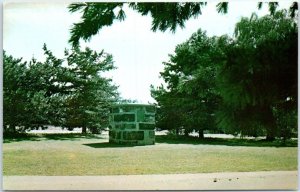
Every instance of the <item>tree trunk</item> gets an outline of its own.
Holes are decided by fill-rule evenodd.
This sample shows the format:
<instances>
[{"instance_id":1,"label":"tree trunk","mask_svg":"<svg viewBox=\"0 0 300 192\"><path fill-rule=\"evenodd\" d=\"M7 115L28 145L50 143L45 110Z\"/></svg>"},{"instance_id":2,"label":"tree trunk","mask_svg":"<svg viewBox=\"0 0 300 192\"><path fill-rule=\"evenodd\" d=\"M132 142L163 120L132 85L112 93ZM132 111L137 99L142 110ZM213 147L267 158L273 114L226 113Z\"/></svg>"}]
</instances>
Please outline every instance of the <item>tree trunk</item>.
<instances>
[{"instance_id":1,"label":"tree trunk","mask_svg":"<svg viewBox=\"0 0 300 192\"><path fill-rule=\"evenodd\" d=\"M275 139L275 134L273 129L269 128L267 129L267 133L266 140L269 141L274 141Z\"/></svg>"},{"instance_id":2,"label":"tree trunk","mask_svg":"<svg viewBox=\"0 0 300 192\"><path fill-rule=\"evenodd\" d=\"M269 141L273 141L275 140L276 132L276 121L273 114L272 110L269 106L265 106L263 110L264 113L263 116L265 119L264 118L264 122L266 129L267 133L266 140Z\"/></svg>"},{"instance_id":3,"label":"tree trunk","mask_svg":"<svg viewBox=\"0 0 300 192\"><path fill-rule=\"evenodd\" d=\"M185 129L184 132L184 134L186 137L189 136L189 131Z\"/></svg>"},{"instance_id":4,"label":"tree trunk","mask_svg":"<svg viewBox=\"0 0 300 192\"><path fill-rule=\"evenodd\" d=\"M86 134L87 133L87 129L84 125L84 127L82 127L82 134Z\"/></svg>"},{"instance_id":5,"label":"tree trunk","mask_svg":"<svg viewBox=\"0 0 300 192\"><path fill-rule=\"evenodd\" d=\"M16 125L15 124L11 124L9 127L9 132L13 133L14 135L17 131L16 130Z\"/></svg>"},{"instance_id":6,"label":"tree trunk","mask_svg":"<svg viewBox=\"0 0 300 192\"><path fill-rule=\"evenodd\" d=\"M201 129L197 132L199 133L199 139L204 139L204 131L205 130Z\"/></svg>"},{"instance_id":7,"label":"tree trunk","mask_svg":"<svg viewBox=\"0 0 300 192\"><path fill-rule=\"evenodd\" d=\"M176 134L178 137L179 133L179 128L176 128Z\"/></svg>"}]
</instances>

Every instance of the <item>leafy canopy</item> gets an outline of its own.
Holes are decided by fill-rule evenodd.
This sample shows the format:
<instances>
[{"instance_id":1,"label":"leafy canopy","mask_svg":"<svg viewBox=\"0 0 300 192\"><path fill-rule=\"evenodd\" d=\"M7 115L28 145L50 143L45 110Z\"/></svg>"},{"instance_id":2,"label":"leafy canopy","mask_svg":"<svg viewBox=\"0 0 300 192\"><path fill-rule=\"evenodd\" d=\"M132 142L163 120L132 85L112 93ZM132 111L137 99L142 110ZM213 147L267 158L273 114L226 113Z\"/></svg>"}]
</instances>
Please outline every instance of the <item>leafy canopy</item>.
<instances>
[{"instance_id":1,"label":"leafy canopy","mask_svg":"<svg viewBox=\"0 0 300 192\"><path fill-rule=\"evenodd\" d=\"M161 76L167 84L167 88L161 86L156 89L152 86L152 95L158 103L159 110L157 112L158 125L166 129L184 129L186 134L194 130L199 132L199 135L202 139L204 130L216 130L215 117L215 111L219 103L219 96L216 87L216 80L217 64L220 51L217 46L219 41L216 37L211 38L207 36L205 32L198 30L189 40L177 46L175 50L175 55L170 55L170 61L164 63L165 67L163 72L161 72Z\"/></svg>"},{"instance_id":2,"label":"leafy canopy","mask_svg":"<svg viewBox=\"0 0 300 192\"><path fill-rule=\"evenodd\" d=\"M207 37L205 33L200 30L187 41L177 46L174 55L170 55L170 61L164 63L165 67L161 75L168 87L160 86L155 89L152 85L151 91L158 104L157 118L160 128L170 129L199 130L213 130L216 126L224 132L251 136L266 135L270 140L276 137L289 137L296 129L297 115L297 74L298 32L297 22L289 16L288 12L284 10L259 18L255 14L248 18L243 18L236 25L234 38L225 36L217 37Z\"/></svg>"},{"instance_id":3,"label":"leafy canopy","mask_svg":"<svg viewBox=\"0 0 300 192\"><path fill-rule=\"evenodd\" d=\"M103 27L112 25L116 20L121 21L125 20L126 14L123 8L126 4L132 9L144 16L149 14L152 18L152 31L156 31L159 30L164 32L169 29L174 33L178 27L184 28L185 22L191 18L195 18L201 15L203 7L208 4L205 2L186 2L166 3L162 2L140 3L121 3L117 2L105 3L86 2L84 3L74 3L69 6L69 12L82 12L81 22L75 23L71 29L71 37L68 41L74 46L79 45L79 40L82 39L86 41L99 32ZM217 12L225 14L228 12L228 2L221 2L216 5ZM272 14L274 14L279 4L278 2L268 2L269 9ZM295 13L298 8L297 2L294 2L290 7L290 13L291 17L295 17ZM262 7L263 3L259 1L258 6L259 10Z\"/></svg>"},{"instance_id":4,"label":"leafy canopy","mask_svg":"<svg viewBox=\"0 0 300 192\"><path fill-rule=\"evenodd\" d=\"M224 107L219 113L219 125L227 129L241 130L245 133L261 129L266 130L270 139L274 138L281 127L277 127L275 111L284 108L289 111L294 110L297 105L297 55L298 47L297 43L298 35L297 24L294 19L290 18L286 11L280 11L270 15L259 18L254 14L249 18L242 18L240 22L236 24L235 33L235 38L224 47L224 52L226 56L224 64L220 67L219 81L220 93L222 96Z\"/></svg>"},{"instance_id":5,"label":"leafy canopy","mask_svg":"<svg viewBox=\"0 0 300 192\"><path fill-rule=\"evenodd\" d=\"M14 132L37 128L52 125L71 128L78 127L88 128L94 132L98 131L107 125L109 106L118 98L117 87L112 84L112 80L102 76L102 73L114 69L112 56L103 51L99 53L88 48L81 50L77 47L69 51L65 50L65 57L61 59L55 57L45 44L43 48L46 59L44 62L40 62L33 58L30 62L22 62L22 59L16 59L8 55L4 52L4 81L3 88L4 110L4 132Z\"/></svg>"}]
</instances>

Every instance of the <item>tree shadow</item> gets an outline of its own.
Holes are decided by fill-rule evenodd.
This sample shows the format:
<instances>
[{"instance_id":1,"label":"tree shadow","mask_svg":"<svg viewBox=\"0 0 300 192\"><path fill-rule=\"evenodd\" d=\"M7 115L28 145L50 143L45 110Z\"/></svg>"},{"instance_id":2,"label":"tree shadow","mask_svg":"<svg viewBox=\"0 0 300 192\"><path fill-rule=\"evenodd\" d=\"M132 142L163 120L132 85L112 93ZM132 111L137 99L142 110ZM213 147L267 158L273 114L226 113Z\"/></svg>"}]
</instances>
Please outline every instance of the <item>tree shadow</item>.
<instances>
[{"instance_id":1,"label":"tree shadow","mask_svg":"<svg viewBox=\"0 0 300 192\"><path fill-rule=\"evenodd\" d=\"M83 145L95 148L117 148L130 147L134 147L139 146L141 145L127 144L120 144L114 143L104 142L102 143L93 143L83 144Z\"/></svg>"},{"instance_id":2,"label":"tree shadow","mask_svg":"<svg viewBox=\"0 0 300 192\"><path fill-rule=\"evenodd\" d=\"M100 135L87 134L75 133L57 133L39 134L21 133L16 133L18 134L8 135L4 135L3 139L3 143L8 143L24 141L31 141L58 140L68 140L73 141L83 139L106 139L106 138Z\"/></svg>"},{"instance_id":3,"label":"tree shadow","mask_svg":"<svg viewBox=\"0 0 300 192\"><path fill-rule=\"evenodd\" d=\"M44 134L43 137L49 140L69 140L73 141L71 140L88 139L105 139L105 137L99 135L89 134L73 133L68 133L66 134Z\"/></svg>"},{"instance_id":4,"label":"tree shadow","mask_svg":"<svg viewBox=\"0 0 300 192\"><path fill-rule=\"evenodd\" d=\"M40 141L41 139L41 137L37 135L22 133L14 133L12 134L4 134L3 137L3 143L8 143L24 141Z\"/></svg>"},{"instance_id":5,"label":"tree shadow","mask_svg":"<svg viewBox=\"0 0 300 192\"><path fill-rule=\"evenodd\" d=\"M260 140L256 139L224 138L208 138L200 139L197 137L189 136L185 136L179 135L181 136L171 135L157 135L155 139L156 143L179 144L205 145L217 145L236 146L259 147L298 147L298 140L287 140L284 142L280 139L273 141L268 141L261 139ZM4 135L3 139L3 143L8 143L26 141L33 141L56 140L66 140L73 141L83 139L107 139L106 137L99 135L90 134L72 133L39 134L19 133L18 134L8 135ZM94 148L111 148L130 147L139 146L132 144L120 144L104 142L105 143L94 143L82 144Z\"/></svg>"},{"instance_id":6,"label":"tree shadow","mask_svg":"<svg viewBox=\"0 0 300 192\"><path fill-rule=\"evenodd\" d=\"M282 140L268 141L267 141L263 139L252 139L230 138L206 138L200 139L197 137L187 136L165 135L159 135L155 137L156 143L178 144L182 144L203 145L216 145L237 146L258 147L297 147L298 145L298 141L296 140L286 140L284 143Z\"/></svg>"}]
</instances>

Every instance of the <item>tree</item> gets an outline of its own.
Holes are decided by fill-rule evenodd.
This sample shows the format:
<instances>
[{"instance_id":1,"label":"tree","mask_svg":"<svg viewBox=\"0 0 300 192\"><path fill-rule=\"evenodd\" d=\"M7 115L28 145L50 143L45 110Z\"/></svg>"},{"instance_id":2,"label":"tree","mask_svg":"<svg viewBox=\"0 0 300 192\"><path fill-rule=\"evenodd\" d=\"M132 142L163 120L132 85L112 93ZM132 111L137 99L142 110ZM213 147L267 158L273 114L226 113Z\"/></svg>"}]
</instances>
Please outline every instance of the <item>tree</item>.
<instances>
[{"instance_id":1,"label":"tree","mask_svg":"<svg viewBox=\"0 0 300 192\"><path fill-rule=\"evenodd\" d=\"M114 69L112 58L112 56L103 52L98 53L87 48L82 52L78 47L72 49L72 52L65 50L65 55L67 59L68 67L68 75L70 87L72 87L70 95L66 99L66 106L67 108L65 122L65 126L69 128L82 127L82 133L86 133L87 128L91 130L93 133L97 133L108 124L108 115L110 106L116 99L118 95L116 91L117 87L111 84L112 80L101 76L100 73Z\"/></svg>"},{"instance_id":2,"label":"tree","mask_svg":"<svg viewBox=\"0 0 300 192\"><path fill-rule=\"evenodd\" d=\"M163 129L173 131L171 130L175 130L177 136L179 133L183 126L183 116L184 116L179 104L178 97L174 92L168 91L165 89L163 85L160 86L155 89L151 84L151 96L157 101L156 112L156 127Z\"/></svg>"},{"instance_id":3,"label":"tree","mask_svg":"<svg viewBox=\"0 0 300 192\"><path fill-rule=\"evenodd\" d=\"M61 59L56 58L45 44L43 48L46 58L46 62L38 62L34 58L28 63L4 54L4 82L3 86L4 94L4 132L13 132L24 131L28 129L43 128L48 125L52 125L71 128L78 127L82 127L85 133L87 128L94 132L99 132L108 122L108 108L116 99L118 95L116 86L112 84L112 80L108 78L104 78L101 73L110 70L114 68L111 55L102 52L98 53L88 48L83 52L78 48L73 48L71 52L65 51L65 58Z\"/></svg>"},{"instance_id":4,"label":"tree","mask_svg":"<svg viewBox=\"0 0 300 192\"><path fill-rule=\"evenodd\" d=\"M29 99L30 107L28 110L28 113L32 114L32 121L27 120L27 127L35 128L42 127L46 125L54 125L61 126L61 118L63 110L64 97L69 93L65 88L66 83L64 76L66 70L63 66L63 60L55 58L51 51L47 47L45 43L43 47L44 54L46 58L45 62L40 62L35 59L29 62L26 81L24 85L22 85L26 91Z\"/></svg>"},{"instance_id":5,"label":"tree","mask_svg":"<svg viewBox=\"0 0 300 192\"><path fill-rule=\"evenodd\" d=\"M230 42L224 51L226 56L224 64L220 70L220 92L223 100L224 106L223 110L219 113L219 125L228 129L233 129L237 131L242 131L242 134L252 134L261 130L266 130L268 140L273 140L278 134L280 127L277 126L276 117L274 113L275 109L284 108L289 110L295 110L297 106L297 54L298 50L297 41L298 35L296 22L288 16L287 11L281 11L271 15L260 18L253 14L251 18L244 18L236 25L235 34L235 39Z\"/></svg>"},{"instance_id":6,"label":"tree","mask_svg":"<svg viewBox=\"0 0 300 192\"><path fill-rule=\"evenodd\" d=\"M13 132L20 131L24 131L28 129L41 128L39 127L45 128L45 125L61 125L60 117L62 113L59 111L62 109L63 97L66 93L62 86L63 82L63 78L64 71L62 65L62 60L54 58L51 52L47 48L45 44L43 48L46 56L46 60L44 63L36 61L33 57L30 62L21 62L21 59L15 59L11 56L7 56L4 51L4 82L3 86L4 90L4 130Z\"/></svg>"},{"instance_id":7,"label":"tree","mask_svg":"<svg viewBox=\"0 0 300 192\"><path fill-rule=\"evenodd\" d=\"M244 18L236 25L235 38L230 38L226 36L208 38L201 30L194 34L188 41L177 46L174 55L170 55L170 62L164 63L165 68L161 75L167 84L165 89L162 85L156 89L152 88L152 94L158 103L158 124L165 126L171 125L170 129L179 129L198 130L200 134L204 130L214 128L214 121L217 116L218 127L228 133L256 136L267 134L267 140L272 140L279 135L287 139L295 131L297 108L297 53L298 49L297 40L298 35L296 22L288 16L287 11L282 11L260 18L254 15L250 18Z\"/></svg>"},{"instance_id":8,"label":"tree","mask_svg":"<svg viewBox=\"0 0 300 192\"><path fill-rule=\"evenodd\" d=\"M71 37L69 41L74 46L78 45L80 39L89 40L92 36L97 34L102 27L112 25L115 20L123 21L126 17L123 7L126 3L103 3L87 2L85 3L77 3L69 5L69 11L71 12L82 11L82 21L75 23L71 29ZM195 18L202 14L202 9L206 4L206 2L193 2L185 3L181 2L175 3L168 3L156 2L154 3L128 3L130 8L131 8L144 16L150 14L153 20L151 29L154 31L160 30L161 31L165 31L168 29L175 32L178 26L184 29L184 25L187 20L193 17ZM228 9L228 2L219 2L216 7L219 13L227 13ZM295 17L295 13L298 9L298 4L295 2L290 5L290 16ZM268 3L271 14L275 12L278 6L278 2L270 2ZM258 2L258 8L262 8L263 2Z\"/></svg>"},{"instance_id":9,"label":"tree","mask_svg":"<svg viewBox=\"0 0 300 192\"><path fill-rule=\"evenodd\" d=\"M58 106L53 107L51 100L54 94L57 93L56 86L51 82L59 67L54 68L48 62L44 63L38 62L33 58L29 63L20 61L22 59L15 59L11 56L7 56L4 51L4 82L3 86L4 90L4 131L11 132L17 132L16 128L20 131L24 131L27 129L38 128L48 124L53 120L48 115L50 110Z\"/></svg>"},{"instance_id":10,"label":"tree","mask_svg":"<svg viewBox=\"0 0 300 192\"><path fill-rule=\"evenodd\" d=\"M4 133L9 132L16 132L16 126L22 125L26 118L20 114L26 114L26 110L27 98L26 93L21 85L24 80L26 71L27 70L25 62L22 62L22 59L16 59L11 56L8 56L4 50L3 55L3 100L3 127Z\"/></svg>"},{"instance_id":11,"label":"tree","mask_svg":"<svg viewBox=\"0 0 300 192\"><path fill-rule=\"evenodd\" d=\"M243 18L237 25L234 39L225 39L221 52L224 57L218 70L218 85L223 104L222 110L217 114L218 118L219 126L229 130L240 132L245 135L254 134L261 131L266 131L268 140L274 139L278 134L278 119L275 114L279 111L286 110L294 110L297 102L297 80L297 44L297 25L294 19L297 14L298 6L297 2L293 2L290 7L289 12L276 12L279 3L275 2L268 3L271 15L259 19L254 16L249 19ZM75 24L71 31L71 37L70 42L74 45L78 44L80 39L87 40L97 33L103 26L110 26L115 19L124 20L126 15L122 9L124 3L103 4L93 3L83 3L79 4L72 4L69 8L71 12L83 10L82 22ZM169 29L174 32L178 26L183 27L187 19L201 15L201 8L206 4L194 3L130 3L129 6L143 15L150 14L153 20L152 25L152 31L160 30L163 31ZM167 92L174 95L173 100L181 104L186 101L181 99L180 92L185 93L189 88L182 77L171 74L165 78L171 78L170 85L174 84L173 88L180 84L185 90L169 90L162 87L158 89L161 93L153 93L159 95ZM220 3L217 6L218 12L227 13L228 3ZM259 2L258 8L262 7L263 3Z\"/></svg>"},{"instance_id":12,"label":"tree","mask_svg":"<svg viewBox=\"0 0 300 192\"><path fill-rule=\"evenodd\" d=\"M215 111L217 110L219 101L218 91L216 89L216 76L220 53L218 47L218 39L214 37L212 38L207 37L206 33L198 30L188 41L177 46L175 50L175 55L170 55L170 62L164 63L165 68L161 75L167 83L167 90L160 86L156 91L152 86L152 92L155 99L156 99L161 110L158 110L159 117L164 117L164 120L168 119L174 123L177 122L177 127L172 128L183 128L186 134L194 130L199 131L199 137L203 138L204 130L212 130L216 128L215 119ZM168 116L174 116L175 118L170 117Z\"/></svg>"}]
</instances>

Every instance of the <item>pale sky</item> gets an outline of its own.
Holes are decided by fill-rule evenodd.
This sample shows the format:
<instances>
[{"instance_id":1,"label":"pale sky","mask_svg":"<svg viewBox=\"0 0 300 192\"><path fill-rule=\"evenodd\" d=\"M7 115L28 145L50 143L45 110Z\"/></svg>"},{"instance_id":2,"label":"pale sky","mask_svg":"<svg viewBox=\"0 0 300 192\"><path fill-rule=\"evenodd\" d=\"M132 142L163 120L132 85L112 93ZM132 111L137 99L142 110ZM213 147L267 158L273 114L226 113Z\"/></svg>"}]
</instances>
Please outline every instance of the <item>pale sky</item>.
<instances>
[{"instance_id":1,"label":"pale sky","mask_svg":"<svg viewBox=\"0 0 300 192\"><path fill-rule=\"evenodd\" d=\"M246 0L242 2L233 1L229 3L229 9L226 15L218 14L215 6L218 2L214 1L202 9L203 14L196 19L191 19L186 23L186 27L183 29L178 28L176 33L167 32L151 32L151 16L142 16L130 9L125 9L126 17L125 21L121 22L116 22L112 26L104 28L88 42L81 41L81 48L87 46L99 52L104 48L104 51L113 55L114 61L114 65L118 68L113 71L106 74L106 76L111 77L114 83L119 86L119 91L124 99L130 99L137 100L142 103L152 103L156 101L150 95L150 84L157 86L164 82L159 77L159 72L163 71L163 66L162 62L169 60L168 54L173 54L176 46L185 41L195 32L200 28L207 31L208 36L218 35L219 36L224 34L233 35L234 25L239 21L241 17L250 17L251 13L255 12L260 16L265 15L267 13L267 5L261 10L257 10L257 2ZM64 48L70 48L68 41L70 36L69 31L71 27L72 23L80 21L80 13L71 14L67 9L68 3L48 0L36 3L28 1L13 3L6 2L3 7L3 47L7 54L11 54L16 58L22 57L24 61L29 61L33 56L40 61L44 61L42 47L45 42L48 48L59 58L63 58ZM280 2L280 8L288 8L292 1Z\"/></svg>"}]
</instances>

